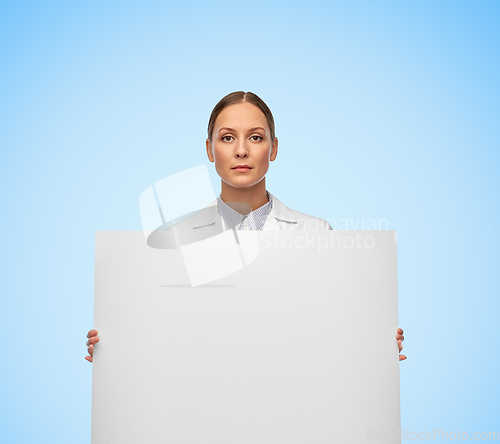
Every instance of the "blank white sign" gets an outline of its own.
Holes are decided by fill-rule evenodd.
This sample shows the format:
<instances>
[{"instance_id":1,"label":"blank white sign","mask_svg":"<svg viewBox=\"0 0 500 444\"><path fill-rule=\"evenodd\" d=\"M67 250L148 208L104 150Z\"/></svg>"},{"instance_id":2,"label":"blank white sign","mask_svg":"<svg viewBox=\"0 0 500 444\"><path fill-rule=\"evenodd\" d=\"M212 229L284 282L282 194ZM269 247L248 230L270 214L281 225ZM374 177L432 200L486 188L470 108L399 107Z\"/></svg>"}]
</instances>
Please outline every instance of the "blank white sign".
<instances>
[{"instance_id":1,"label":"blank white sign","mask_svg":"<svg viewBox=\"0 0 500 444\"><path fill-rule=\"evenodd\" d=\"M94 351L92 415L92 443L253 444L301 444L385 442L400 429L399 376L398 348L395 337L398 325L396 231L267 231L239 232L243 236L257 236L258 256L248 265L228 276L193 288L180 249L161 250L148 247L141 231L96 232L95 307L95 325L101 339Z\"/></svg>"}]
</instances>

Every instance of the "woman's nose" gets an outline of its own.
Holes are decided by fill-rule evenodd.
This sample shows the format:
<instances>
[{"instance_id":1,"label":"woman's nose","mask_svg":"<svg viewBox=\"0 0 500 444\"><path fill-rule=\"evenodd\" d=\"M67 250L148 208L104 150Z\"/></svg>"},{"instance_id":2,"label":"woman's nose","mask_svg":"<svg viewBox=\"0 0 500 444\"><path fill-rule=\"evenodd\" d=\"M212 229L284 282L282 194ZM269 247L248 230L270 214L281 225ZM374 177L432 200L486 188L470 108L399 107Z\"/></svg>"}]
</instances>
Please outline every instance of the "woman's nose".
<instances>
[{"instance_id":1,"label":"woman's nose","mask_svg":"<svg viewBox=\"0 0 500 444\"><path fill-rule=\"evenodd\" d=\"M248 149L246 148L244 143L240 143L237 147L237 148L235 153L237 157L248 157Z\"/></svg>"}]
</instances>

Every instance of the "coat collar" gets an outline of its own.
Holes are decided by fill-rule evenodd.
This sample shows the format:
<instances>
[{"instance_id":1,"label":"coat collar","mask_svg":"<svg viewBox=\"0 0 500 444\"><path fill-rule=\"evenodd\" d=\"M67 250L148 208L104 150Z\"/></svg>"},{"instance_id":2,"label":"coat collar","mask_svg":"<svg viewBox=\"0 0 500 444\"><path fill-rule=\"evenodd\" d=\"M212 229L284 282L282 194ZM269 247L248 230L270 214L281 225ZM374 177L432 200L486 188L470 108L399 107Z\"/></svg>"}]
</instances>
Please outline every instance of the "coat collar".
<instances>
[{"instance_id":1,"label":"coat collar","mask_svg":"<svg viewBox=\"0 0 500 444\"><path fill-rule=\"evenodd\" d=\"M279 230L282 228L280 222L296 224L297 220L291 209L286 206L273 195L272 194L273 202L272 209L266 220L263 229L264 231L269 230ZM195 216L194 227L195 228L214 224L218 220L222 219L218 213L217 204L217 198L211 202Z\"/></svg>"}]
</instances>

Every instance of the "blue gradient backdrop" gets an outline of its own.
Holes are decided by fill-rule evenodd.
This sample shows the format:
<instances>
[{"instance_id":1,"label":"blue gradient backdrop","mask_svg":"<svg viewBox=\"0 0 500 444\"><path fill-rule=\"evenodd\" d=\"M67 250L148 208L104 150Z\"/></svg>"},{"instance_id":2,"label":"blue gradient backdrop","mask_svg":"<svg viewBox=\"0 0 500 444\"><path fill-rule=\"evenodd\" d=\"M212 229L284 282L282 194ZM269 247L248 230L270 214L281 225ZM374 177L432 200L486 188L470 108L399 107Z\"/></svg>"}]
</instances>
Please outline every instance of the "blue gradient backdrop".
<instances>
[{"instance_id":1,"label":"blue gradient backdrop","mask_svg":"<svg viewBox=\"0 0 500 444\"><path fill-rule=\"evenodd\" d=\"M438 428L446 431L499 432L498 257L499 82L500 4L496 1L423 1L195 2L146 1L64 2L6 1L1 4L0 23L2 66L0 75L2 243L0 441L7 443L90 443L92 365L86 361L86 333L93 325L94 231L141 229L137 197L153 182L184 169L207 163L217 194L221 183L205 153L206 128L211 110L220 98L236 89L255 92L267 102L275 116L280 151L268 174L267 188L289 207L334 221L352 220L351 229L369 219L388 220L388 228L398 231L399 312L408 359L401 363L401 407L403 428L416 432ZM364 325L353 325L353 346L363 353ZM124 362L135 357L132 349Z\"/></svg>"}]
</instances>

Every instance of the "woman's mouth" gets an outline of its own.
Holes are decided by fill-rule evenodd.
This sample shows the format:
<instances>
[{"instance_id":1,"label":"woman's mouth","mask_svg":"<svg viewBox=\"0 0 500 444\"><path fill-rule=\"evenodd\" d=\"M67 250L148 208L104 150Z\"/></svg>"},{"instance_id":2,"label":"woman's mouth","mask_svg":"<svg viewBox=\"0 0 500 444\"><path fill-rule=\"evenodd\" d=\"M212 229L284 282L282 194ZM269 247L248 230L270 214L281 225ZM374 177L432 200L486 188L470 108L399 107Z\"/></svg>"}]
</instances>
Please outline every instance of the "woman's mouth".
<instances>
[{"instance_id":1,"label":"woman's mouth","mask_svg":"<svg viewBox=\"0 0 500 444\"><path fill-rule=\"evenodd\" d=\"M236 166L231 169L238 172L247 172L251 170L253 168L247 165L236 165Z\"/></svg>"}]
</instances>

